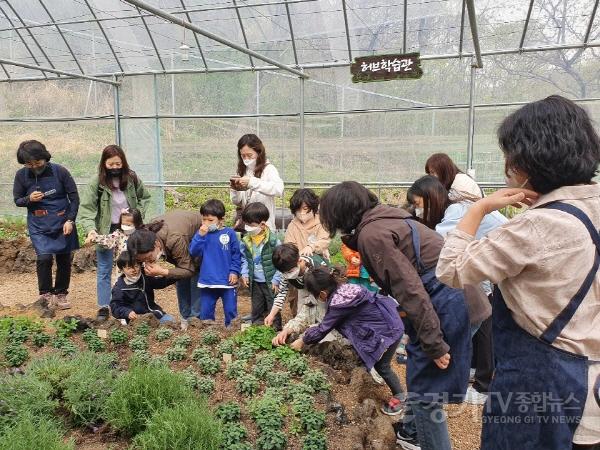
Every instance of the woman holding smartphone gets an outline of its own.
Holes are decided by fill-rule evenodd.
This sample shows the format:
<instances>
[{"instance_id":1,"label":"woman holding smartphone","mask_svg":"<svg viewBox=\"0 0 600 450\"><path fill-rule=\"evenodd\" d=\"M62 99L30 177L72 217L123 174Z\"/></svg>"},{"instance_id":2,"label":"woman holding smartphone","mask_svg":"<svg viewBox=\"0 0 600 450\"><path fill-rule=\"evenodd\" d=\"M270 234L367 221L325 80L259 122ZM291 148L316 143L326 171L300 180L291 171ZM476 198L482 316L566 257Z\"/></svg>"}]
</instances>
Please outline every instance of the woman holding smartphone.
<instances>
[{"instance_id":1,"label":"woman holding smartphone","mask_svg":"<svg viewBox=\"0 0 600 450\"><path fill-rule=\"evenodd\" d=\"M284 184L276 168L268 161L265 148L261 140L255 134L246 134L240 138L237 145L238 149L238 163L237 174L230 179L230 198L240 211L249 203L259 202L265 205L269 211L269 219L266 224L272 231L276 231L275 220L275 197L284 195ZM241 221L241 213L233 228L239 229L244 227Z\"/></svg>"},{"instance_id":2,"label":"woman holding smartphone","mask_svg":"<svg viewBox=\"0 0 600 450\"><path fill-rule=\"evenodd\" d=\"M25 166L16 172L13 188L13 195L16 206L27 208L27 222L29 235L36 253L36 269L38 281L40 305L52 309L67 309L71 307L67 297L71 274L72 252L79 247L76 229L74 222L79 208L79 197L76 185L69 171L61 165L50 163L51 155L40 141L33 140L21 142L17 151L17 161ZM55 258L57 267L55 281L52 280L52 266Z\"/></svg>"}]
</instances>

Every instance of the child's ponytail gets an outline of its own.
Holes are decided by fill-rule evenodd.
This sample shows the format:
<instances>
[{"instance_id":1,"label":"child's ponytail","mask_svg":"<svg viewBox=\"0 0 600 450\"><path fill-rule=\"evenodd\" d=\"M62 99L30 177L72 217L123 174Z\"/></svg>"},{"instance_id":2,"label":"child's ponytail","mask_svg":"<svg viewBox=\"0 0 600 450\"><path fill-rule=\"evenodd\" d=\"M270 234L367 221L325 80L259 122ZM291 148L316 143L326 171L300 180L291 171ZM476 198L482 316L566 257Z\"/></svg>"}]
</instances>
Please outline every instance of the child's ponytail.
<instances>
[{"instance_id":1,"label":"child's ponytail","mask_svg":"<svg viewBox=\"0 0 600 450\"><path fill-rule=\"evenodd\" d=\"M343 284L345 281L339 269L335 267L319 267L308 271L304 276L304 284L306 289L317 299L321 291L326 291L328 296L337 289L339 285Z\"/></svg>"}]
</instances>

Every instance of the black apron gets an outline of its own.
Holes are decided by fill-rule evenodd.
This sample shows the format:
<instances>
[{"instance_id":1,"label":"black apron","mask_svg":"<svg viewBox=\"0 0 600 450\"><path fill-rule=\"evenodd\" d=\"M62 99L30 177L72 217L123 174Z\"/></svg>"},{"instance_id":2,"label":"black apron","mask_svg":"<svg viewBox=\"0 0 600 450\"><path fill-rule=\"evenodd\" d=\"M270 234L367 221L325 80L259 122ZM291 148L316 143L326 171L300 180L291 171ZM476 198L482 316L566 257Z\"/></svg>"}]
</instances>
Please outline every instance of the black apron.
<instances>
[{"instance_id":1,"label":"black apron","mask_svg":"<svg viewBox=\"0 0 600 450\"><path fill-rule=\"evenodd\" d=\"M69 206L69 201L63 185L58 179L56 166L48 162L53 176L36 178L36 182L31 185L27 191L27 197L34 191L47 192L55 189L57 191L44 197L38 202L31 202L28 206L27 226L32 243L37 255L69 253L79 248L76 226L73 222L73 231L68 235L63 235L63 225L67 220L65 213Z\"/></svg>"},{"instance_id":2,"label":"black apron","mask_svg":"<svg viewBox=\"0 0 600 450\"><path fill-rule=\"evenodd\" d=\"M449 366L445 369L440 369L430 357L423 352L415 329L407 318L403 319L410 340L406 347L407 353L407 389L409 393L409 399L432 403L462 403L468 386L472 347L470 323L463 290L451 288L441 283L435 275L435 267L428 270L424 267L420 255L420 237L416 226L410 219L405 221L411 229L413 245L416 261L416 268L421 278L425 289L429 295L435 311L438 316L444 340L450 347L451 360Z\"/></svg>"},{"instance_id":3,"label":"black apron","mask_svg":"<svg viewBox=\"0 0 600 450\"><path fill-rule=\"evenodd\" d=\"M583 413L588 391L588 357L555 348L552 344L572 318L593 284L600 264L600 235L587 215L577 207L565 203L553 202L542 207L562 211L573 215L585 225L597 249L594 263L580 288L567 305L551 323L538 339L521 328L514 320L504 300L500 289L495 289L492 305L493 337L493 348L496 359L496 371L489 389L489 396L483 412L482 450L518 448L525 450L571 450L573 436Z\"/></svg>"}]
</instances>

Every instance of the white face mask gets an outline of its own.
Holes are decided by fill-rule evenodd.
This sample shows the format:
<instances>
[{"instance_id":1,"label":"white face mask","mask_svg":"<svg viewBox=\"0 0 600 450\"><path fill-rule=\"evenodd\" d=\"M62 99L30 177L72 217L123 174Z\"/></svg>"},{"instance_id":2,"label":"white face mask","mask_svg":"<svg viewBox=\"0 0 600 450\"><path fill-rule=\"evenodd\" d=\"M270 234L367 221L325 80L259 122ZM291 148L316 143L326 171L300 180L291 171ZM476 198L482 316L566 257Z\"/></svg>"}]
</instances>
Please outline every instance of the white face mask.
<instances>
[{"instance_id":1,"label":"white face mask","mask_svg":"<svg viewBox=\"0 0 600 450\"><path fill-rule=\"evenodd\" d=\"M423 218L424 212L424 208L415 208L415 216L419 218Z\"/></svg>"},{"instance_id":2,"label":"white face mask","mask_svg":"<svg viewBox=\"0 0 600 450\"><path fill-rule=\"evenodd\" d=\"M310 213L298 213L296 214L296 218L303 224L309 221L312 213L308 212Z\"/></svg>"},{"instance_id":3,"label":"white face mask","mask_svg":"<svg viewBox=\"0 0 600 450\"><path fill-rule=\"evenodd\" d=\"M298 267L296 267L288 272L282 273L282 277L289 280L290 279L297 279L300 273L300 268Z\"/></svg>"},{"instance_id":4,"label":"white face mask","mask_svg":"<svg viewBox=\"0 0 600 450\"><path fill-rule=\"evenodd\" d=\"M162 257L163 259L164 253L161 251L163 250L159 250L156 255L155 261L153 262L157 262L161 260Z\"/></svg>"},{"instance_id":5,"label":"white face mask","mask_svg":"<svg viewBox=\"0 0 600 450\"><path fill-rule=\"evenodd\" d=\"M243 159L243 161L244 165L250 169L253 169L256 165L256 159Z\"/></svg>"},{"instance_id":6,"label":"white face mask","mask_svg":"<svg viewBox=\"0 0 600 450\"><path fill-rule=\"evenodd\" d=\"M130 235L135 231L135 227L132 225L121 225L121 229L125 235L129 236Z\"/></svg>"},{"instance_id":7,"label":"white face mask","mask_svg":"<svg viewBox=\"0 0 600 450\"><path fill-rule=\"evenodd\" d=\"M244 228L247 233L252 236L258 235L262 230L263 229L259 226L254 227L247 225L245 225Z\"/></svg>"},{"instance_id":8,"label":"white face mask","mask_svg":"<svg viewBox=\"0 0 600 450\"><path fill-rule=\"evenodd\" d=\"M218 230L218 224L213 224L215 223L208 225L207 230L208 228L208 232L213 232Z\"/></svg>"},{"instance_id":9,"label":"white face mask","mask_svg":"<svg viewBox=\"0 0 600 450\"><path fill-rule=\"evenodd\" d=\"M137 276L135 276L131 277L125 274L124 280L127 285L131 285L137 283L141 277L141 271L140 271Z\"/></svg>"}]
</instances>

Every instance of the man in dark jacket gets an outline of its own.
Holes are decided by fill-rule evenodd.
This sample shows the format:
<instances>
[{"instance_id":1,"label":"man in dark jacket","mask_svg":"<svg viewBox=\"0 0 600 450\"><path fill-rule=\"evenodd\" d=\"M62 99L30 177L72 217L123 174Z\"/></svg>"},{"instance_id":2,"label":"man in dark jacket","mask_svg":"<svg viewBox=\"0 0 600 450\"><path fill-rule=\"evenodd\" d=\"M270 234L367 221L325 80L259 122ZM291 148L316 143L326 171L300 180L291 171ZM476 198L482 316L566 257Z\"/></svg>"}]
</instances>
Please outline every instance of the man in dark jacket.
<instances>
[{"instance_id":1,"label":"man in dark jacket","mask_svg":"<svg viewBox=\"0 0 600 450\"><path fill-rule=\"evenodd\" d=\"M162 289L174 283L176 279L157 277L153 277L145 275L140 264L136 263L133 267L129 265L129 255L127 251L123 251L117 260L117 266L123 273L118 279L113 288L111 297L110 308L113 316L117 319L123 319L128 322L140 318L140 316L152 314L161 323L174 323L174 318L166 313L155 301L154 296L154 289Z\"/></svg>"}]
</instances>

